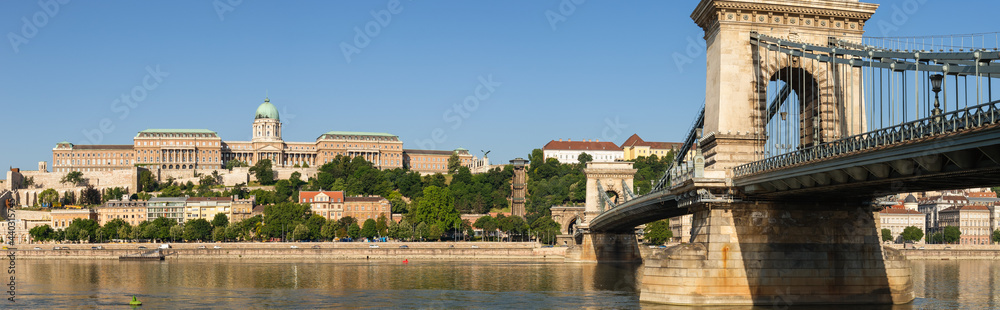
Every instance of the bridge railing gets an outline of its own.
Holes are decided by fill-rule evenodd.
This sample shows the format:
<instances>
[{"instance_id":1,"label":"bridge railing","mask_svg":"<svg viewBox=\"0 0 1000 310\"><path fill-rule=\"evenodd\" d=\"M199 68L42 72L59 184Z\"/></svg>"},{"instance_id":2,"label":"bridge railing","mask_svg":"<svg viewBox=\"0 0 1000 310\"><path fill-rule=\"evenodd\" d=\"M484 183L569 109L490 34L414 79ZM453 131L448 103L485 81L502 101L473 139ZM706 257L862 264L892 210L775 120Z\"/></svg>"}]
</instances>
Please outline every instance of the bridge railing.
<instances>
[{"instance_id":1,"label":"bridge railing","mask_svg":"<svg viewBox=\"0 0 1000 310\"><path fill-rule=\"evenodd\" d=\"M792 152L741 165L734 168L734 176L738 178L805 163L853 153L866 151L872 149L929 137L969 130L997 123L1000 119L1000 100L982 104L888 127L805 148Z\"/></svg>"}]
</instances>

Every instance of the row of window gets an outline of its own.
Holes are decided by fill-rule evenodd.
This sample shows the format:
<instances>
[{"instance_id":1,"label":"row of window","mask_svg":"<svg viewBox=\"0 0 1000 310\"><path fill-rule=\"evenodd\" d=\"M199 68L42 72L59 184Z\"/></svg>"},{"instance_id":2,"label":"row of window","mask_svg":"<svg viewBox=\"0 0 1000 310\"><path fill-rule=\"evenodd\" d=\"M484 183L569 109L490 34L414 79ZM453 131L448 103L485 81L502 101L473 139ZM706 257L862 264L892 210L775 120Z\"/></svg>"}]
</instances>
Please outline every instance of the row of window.
<instances>
[{"instance_id":1,"label":"row of window","mask_svg":"<svg viewBox=\"0 0 1000 310\"><path fill-rule=\"evenodd\" d=\"M198 141L189 143L188 141L180 141L180 143L176 143L175 141L162 141L164 142L157 141L153 142L143 141L141 142L137 141L135 146L158 146L165 145L163 146L172 145L180 145L185 146L189 145L192 146L218 146L220 142L204 142Z\"/></svg>"},{"instance_id":2,"label":"row of window","mask_svg":"<svg viewBox=\"0 0 1000 310\"><path fill-rule=\"evenodd\" d=\"M54 155L58 158L59 157L129 157L133 154L127 153L57 153Z\"/></svg>"}]
</instances>

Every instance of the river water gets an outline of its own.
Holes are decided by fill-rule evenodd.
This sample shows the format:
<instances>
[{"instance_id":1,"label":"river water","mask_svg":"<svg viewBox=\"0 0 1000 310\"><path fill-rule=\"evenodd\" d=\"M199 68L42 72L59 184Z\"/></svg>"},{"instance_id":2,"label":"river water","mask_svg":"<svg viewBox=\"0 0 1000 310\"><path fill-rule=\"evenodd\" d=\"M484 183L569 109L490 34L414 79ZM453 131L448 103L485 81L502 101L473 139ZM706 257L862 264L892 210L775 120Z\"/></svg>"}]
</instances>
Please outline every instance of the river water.
<instances>
[{"instance_id":1,"label":"river water","mask_svg":"<svg viewBox=\"0 0 1000 310\"><path fill-rule=\"evenodd\" d=\"M174 260L162 262L121 262L113 260L16 260L16 303L4 302L2 308L59 308L80 309L127 308L127 303L134 294L144 303L143 308L162 309L231 308L429 308L580 309L676 309L681 308L639 302L636 276L641 270L638 265L607 265L540 262L440 261L393 261L223 260ZM1000 261L912 261L917 300L910 305L878 307L870 309L1000 309ZM803 309L841 309L845 307L809 307ZM770 310L775 306L755 307ZM852 310L869 309L851 306Z\"/></svg>"}]
</instances>

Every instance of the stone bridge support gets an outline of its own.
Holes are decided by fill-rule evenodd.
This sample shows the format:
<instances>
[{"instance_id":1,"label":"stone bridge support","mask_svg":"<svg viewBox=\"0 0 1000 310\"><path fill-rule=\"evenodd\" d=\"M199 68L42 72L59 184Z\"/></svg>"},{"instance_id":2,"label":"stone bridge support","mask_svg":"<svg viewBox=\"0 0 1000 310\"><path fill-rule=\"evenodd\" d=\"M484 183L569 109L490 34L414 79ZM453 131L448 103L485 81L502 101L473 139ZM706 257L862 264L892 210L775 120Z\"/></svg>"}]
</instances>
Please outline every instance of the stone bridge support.
<instances>
[{"instance_id":1,"label":"stone bridge support","mask_svg":"<svg viewBox=\"0 0 1000 310\"><path fill-rule=\"evenodd\" d=\"M567 260L578 262L617 263L624 262L633 262L637 263L642 261L636 236L634 233L583 233L581 237L578 239L580 243L567 251Z\"/></svg>"},{"instance_id":2,"label":"stone bridge support","mask_svg":"<svg viewBox=\"0 0 1000 310\"><path fill-rule=\"evenodd\" d=\"M779 305L784 306L814 304L890 304L908 303L914 299L909 267L905 258L897 250L881 247L877 226L878 220L872 209L857 203L813 203L770 202L766 203L711 203L692 206L693 214L691 242L652 252L652 256L644 261L640 300L647 302L693 305Z\"/></svg>"}]
</instances>

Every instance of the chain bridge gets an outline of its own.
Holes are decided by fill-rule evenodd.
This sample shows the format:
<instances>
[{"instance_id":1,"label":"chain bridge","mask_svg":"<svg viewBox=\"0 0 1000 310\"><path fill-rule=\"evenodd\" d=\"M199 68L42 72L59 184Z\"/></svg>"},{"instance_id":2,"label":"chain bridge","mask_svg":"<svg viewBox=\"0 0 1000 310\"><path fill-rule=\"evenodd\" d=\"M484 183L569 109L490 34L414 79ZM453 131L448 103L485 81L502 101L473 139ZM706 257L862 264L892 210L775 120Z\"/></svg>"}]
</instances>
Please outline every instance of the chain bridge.
<instances>
[{"instance_id":1,"label":"chain bridge","mask_svg":"<svg viewBox=\"0 0 1000 310\"><path fill-rule=\"evenodd\" d=\"M877 5L855 1L727 0L701 0L691 18L704 29L707 48L705 101L672 165L648 194L636 195L631 190L631 163L589 164L587 205L574 237L578 260L603 262L640 260L634 234L637 225L675 216L693 214L691 237L685 243L659 251L645 261L640 300L672 304L761 305L782 298L804 304L877 303L907 303L914 300L906 258L893 249L883 248L879 242L875 198L906 192L992 186L1000 182L1000 92L994 98L992 80L1000 75L997 33L899 38L864 37L864 24L876 11Z\"/></svg>"}]
</instances>

